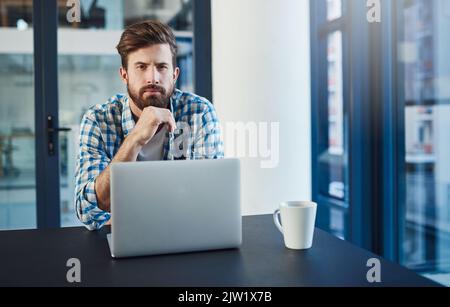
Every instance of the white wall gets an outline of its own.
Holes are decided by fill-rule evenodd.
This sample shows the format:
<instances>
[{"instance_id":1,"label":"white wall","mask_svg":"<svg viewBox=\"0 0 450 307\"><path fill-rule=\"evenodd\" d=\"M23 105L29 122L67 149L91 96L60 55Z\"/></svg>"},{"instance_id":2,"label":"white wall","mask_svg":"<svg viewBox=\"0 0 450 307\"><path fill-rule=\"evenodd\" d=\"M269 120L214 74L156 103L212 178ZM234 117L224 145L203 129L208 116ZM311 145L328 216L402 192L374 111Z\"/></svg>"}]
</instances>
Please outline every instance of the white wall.
<instances>
[{"instance_id":1,"label":"white wall","mask_svg":"<svg viewBox=\"0 0 450 307\"><path fill-rule=\"evenodd\" d=\"M309 0L213 0L212 5L213 73L213 90L214 102L225 133L225 149L227 157L235 156L238 152L231 150L236 145L226 130L227 125L233 122L254 123L265 122L279 122L279 162L276 168L261 168L261 163L265 158L242 158L242 198L244 215L271 213L282 200L307 200L311 199L310 132L310 88L309 33Z\"/></svg>"}]
</instances>

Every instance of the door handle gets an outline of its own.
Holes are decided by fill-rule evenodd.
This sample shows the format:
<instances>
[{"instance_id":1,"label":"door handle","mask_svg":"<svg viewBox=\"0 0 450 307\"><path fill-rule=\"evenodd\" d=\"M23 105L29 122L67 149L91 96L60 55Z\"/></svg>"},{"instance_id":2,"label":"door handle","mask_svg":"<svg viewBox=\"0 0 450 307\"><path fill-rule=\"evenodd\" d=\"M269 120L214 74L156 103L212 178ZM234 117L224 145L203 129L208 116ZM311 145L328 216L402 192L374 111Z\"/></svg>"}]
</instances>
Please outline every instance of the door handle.
<instances>
[{"instance_id":1,"label":"door handle","mask_svg":"<svg viewBox=\"0 0 450 307\"><path fill-rule=\"evenodd\" d=\"M48 149L48 153L50 156L54 156L56 152L54 140L55 140L55 137L59 137L56 135L60 132L67 132L72 130L71 128L67 128L63 127L59 128L54 126L54 121L53 116L48 115L47 120L47 135Z\"/></svg>"}]
</instances>

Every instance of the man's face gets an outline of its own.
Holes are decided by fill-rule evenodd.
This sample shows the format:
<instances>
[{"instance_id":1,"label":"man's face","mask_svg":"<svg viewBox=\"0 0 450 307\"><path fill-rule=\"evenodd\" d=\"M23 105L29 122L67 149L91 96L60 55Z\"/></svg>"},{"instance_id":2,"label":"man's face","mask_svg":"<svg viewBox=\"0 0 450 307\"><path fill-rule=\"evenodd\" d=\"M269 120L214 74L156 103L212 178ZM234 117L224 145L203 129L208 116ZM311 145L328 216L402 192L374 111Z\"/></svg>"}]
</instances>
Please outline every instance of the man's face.
<instances>
[{"instance_id":1,"label":"man's face","mask_svg":"<svg viewBox=\"0 0 450 307\"><path fill-rule=\"evenodd\" d=\"M128 59L128 70L121 67L120 72L123 81L127 86L129 96L137 107L141 110L147 107L152 106L162 108L167 108L171 97L172 96L179 73L179 68L173 68L172 55L168 44L158 44L143 48L129 54Z\"/></svg>"}]
</instances>

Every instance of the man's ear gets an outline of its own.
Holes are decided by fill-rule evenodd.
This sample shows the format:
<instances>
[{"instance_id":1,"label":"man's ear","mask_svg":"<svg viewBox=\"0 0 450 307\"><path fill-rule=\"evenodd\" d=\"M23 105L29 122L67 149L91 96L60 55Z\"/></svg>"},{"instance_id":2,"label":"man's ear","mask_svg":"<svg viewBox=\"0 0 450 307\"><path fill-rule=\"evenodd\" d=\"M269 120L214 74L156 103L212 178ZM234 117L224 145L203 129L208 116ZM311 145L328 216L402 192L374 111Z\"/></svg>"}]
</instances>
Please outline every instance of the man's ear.
<instances>
[{"instance_id":1,"label":"man's ear","mask_svg":"<svg viewBox=\"0 0 450 307\"><path fill-rule=\"evenodd\" d=\"M121 66L119 70L119 73L122 81L126 86L128 83L128 75L127 70L123 67Z\"/></svg>"},{"instance_id":2,"label":"man's ear","mask_svg":"<svg viewBox=\"0 0 450 307\"><path fill-rule=\"evenodd\" d=\"M177 81L180 73L180 71L179 67L176 67L174 71L173 75L174 85Z\"/></svg>"}]
</instances>

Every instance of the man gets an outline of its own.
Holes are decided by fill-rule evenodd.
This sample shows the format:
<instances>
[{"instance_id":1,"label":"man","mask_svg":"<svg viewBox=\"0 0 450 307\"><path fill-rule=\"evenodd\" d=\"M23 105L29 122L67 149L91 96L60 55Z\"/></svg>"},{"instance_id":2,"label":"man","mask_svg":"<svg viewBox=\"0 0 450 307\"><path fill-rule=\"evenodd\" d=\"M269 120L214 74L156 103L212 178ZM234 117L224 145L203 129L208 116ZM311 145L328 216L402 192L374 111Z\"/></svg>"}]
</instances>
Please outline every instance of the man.
<instances>
[{"instance_id":1,"label":"man","mask_svg":"<svg viewBox=\"0 0 450 307\"><path fill-rule=\"evenodd\" d=\"M115 95L104 104L94 106L87 111L82 120L80 138L80 148L77 160L75 198L77 218L90 230L98 229L110 221L110 164L119 162L186 159L218 159L224 156L219 124L214 107L207 99L174 88L180 71L176 64L176 40L170 28L162 23L154 21L146 21L128 27L122 35L117 49L121 57L120 77L127 87L128 95ZM177 184L175 177L173 184Z\"/></svg>"}]
</instances>

